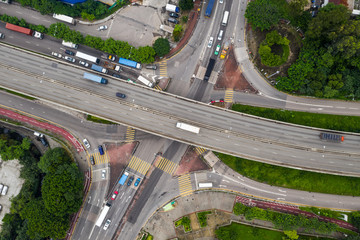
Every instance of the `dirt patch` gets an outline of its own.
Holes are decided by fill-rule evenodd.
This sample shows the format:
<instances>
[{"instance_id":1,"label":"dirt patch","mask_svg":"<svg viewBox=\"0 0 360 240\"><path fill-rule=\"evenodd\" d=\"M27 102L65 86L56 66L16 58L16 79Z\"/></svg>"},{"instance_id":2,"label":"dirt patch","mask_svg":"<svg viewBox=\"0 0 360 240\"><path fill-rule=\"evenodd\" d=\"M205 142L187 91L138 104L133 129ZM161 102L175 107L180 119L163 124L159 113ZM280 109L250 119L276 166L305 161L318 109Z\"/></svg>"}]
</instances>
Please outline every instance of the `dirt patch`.
<instances>
[{"instance_id":1,"label":"dirt patch","mask_svg":"<svg viewBox=\"0 0 360 240\"><path fill-rule=\"evenodd\" d=\"M203 170L208 170L210 169L208 165L203 161L198 152L195 151L195 147L191 146L189 146L187 150L183 156L174 174L178 176L191 172Z\"/></svg>"},{"instance_id":2,"label":"dirt patch","mask_svg":"<svg viewBox=\"0 0 360 240\"><path fill-rule=\"evenodd\" d=\"M110 182L108 194L113 191L112 190L113 186L115 185L123 170L128 164L134 151L134 150L138 144L138 142L134 142L130 143L114 143L106 144L106 148L109 159L109 163L111 167L110 176Z\"/></svg>"},{"instance_id":3,"label":"dirt patch","mask_svg":"<svg viewBox=\"0 0 360 240\"><path fill-rule=\"evenodd\" d=\"M251 86L243 75L239 67L238 66L232 46L231 46L228 52L228 55L225 61L224 67L222 71L220 73L217 81L215 85L214 84L214 89L217 90L232 89L236 91L242 91L254 93L257 91Z\"/></svg>"},{"instance_id":4,"label":"dirt patch","mask_svg":"<svg viewBox=\"0 0 360 240\"><path fill-rule=\"evenodd\" d=\"M254 64L260 71L263 75L268 76L275 73L278 71L280 73L273 76L274 79L279 76L287 76L287 72L289 67L295 62L299 55L300 49L302 44L301 42L301 38L299 34L292 26L285 23L281 23L268 31L261 32L259 29L253 29L248 23L247 28L247 42L250 55ZM281 66L275 67L269 67L262 64L261 61L260 55L258 54L258 50L261 43L266 38L266 34L276 29L282 36L287 38L290 42L290 54L287 62Z\"/></svg>"}]
</instances>

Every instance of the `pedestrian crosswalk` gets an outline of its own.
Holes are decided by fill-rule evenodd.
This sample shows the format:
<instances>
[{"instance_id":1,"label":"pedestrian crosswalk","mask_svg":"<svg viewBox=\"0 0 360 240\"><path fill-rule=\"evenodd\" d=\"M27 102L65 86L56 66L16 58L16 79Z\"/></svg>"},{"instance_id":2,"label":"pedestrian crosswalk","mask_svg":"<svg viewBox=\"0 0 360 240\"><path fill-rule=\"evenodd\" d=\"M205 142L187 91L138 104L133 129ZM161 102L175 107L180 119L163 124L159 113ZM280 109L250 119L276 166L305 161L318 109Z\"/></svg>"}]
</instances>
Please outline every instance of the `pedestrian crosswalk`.
<instances>
[{"instance_id":1,"label":"pedestrian crosswalk","mask_svg":"<svg viewBox=\"0 0 360 240\"><path fill-rule=\"evenodd\" d=\"M224 101L227 103L232 103L233 101L233 97L234 91L231 89L227 89L225 92L225 96Z\"/></svg>"},{"instance_id":2,"label":"pedestrian crosswalk","mask_svg":"<svg viewBox=\"0 0 360 240\"><path fill-rule=\"evenodd\" d=\"M135 171L139 172L141 174L146 175L146 174L149 169L151 165L150 163L146 162L135 156L132 156L132 157L129 163L128 167L134 170Z\"/></svg>"},{"instance_id":3,"label":"pedestrian crosswalk","mask_svg":"<svg viewBox=\"0 0 360 240\"><path fill-rule=\"evenodd\" d=\"M201 155L205 152L206 152L206 149L200 147L196 147L195 149L198 154Z\"/></svg>"},{"instance_id":4,"label":"pedestrian crosswalk","mask_svg":"<svg viewBox=\"0 0 360 240\"><path fill-rule=\"evenodd\" d=\"M187 174L183 175L178 178L179 188L180 195L183 197L184 196L190 195L193 192L192 187L191 181L190 174Z\"/></svg>"},{"instance_id":5,"label":"pedestrian crosswalk","mask_svg":"<svg viewBox=\"0 0 360 240\"><path fill-rule=\"evenodd\" d=\"M162 91L162 89L159 85L155 85L155 87L154 88L158 90Z\"/></svg>"},{"instance_id":6,"label":"pedestrian crosswalk","mask_svg":"<svg viewBox=\"0 0 360 240\"><path fill-rule=\"evenodd\" d=\"M94 158L95 165L104 163L108 163L109 159L107 151L106 152L105 150L104 155L100 155L100 153L98 152L88 155L87 157L89 161L90 164L90 157L93 156Z\"/></svg>"},{"instance_id":7,"label":"pedestrian crosswalk","mask_svg":"<svg viewBox=\"0 0 360 240\"><path fill-rule=\"evenodd\" d=\"M168 61L164 60L160 62L159 63L159 70L160 76L167 77L167 62Z\"/></svg>"},{"instance_id":8,"label":"pedestrian crosswalk","mask_svg":"<svg viewBox=\"0 0 360 240\"><path fill-rule=\"evenodd\" d=\"M133 142L135 138L135 129L131 128L132 127L127 127L126 136L125 142Z\"/></svg>"},{"instance_id":9,"label":"pedestrian crosswalk","mask_svg":"<svg viewBox=\"0 0 360 240\"><path fill-rule=\"evenodd\" d=\"M161 158L157 165L155 166L158 168L167 173L171 175L173 175L173 174L175 171L177 167L177 164L165 158Z\"/></svg>"}]
</instances>

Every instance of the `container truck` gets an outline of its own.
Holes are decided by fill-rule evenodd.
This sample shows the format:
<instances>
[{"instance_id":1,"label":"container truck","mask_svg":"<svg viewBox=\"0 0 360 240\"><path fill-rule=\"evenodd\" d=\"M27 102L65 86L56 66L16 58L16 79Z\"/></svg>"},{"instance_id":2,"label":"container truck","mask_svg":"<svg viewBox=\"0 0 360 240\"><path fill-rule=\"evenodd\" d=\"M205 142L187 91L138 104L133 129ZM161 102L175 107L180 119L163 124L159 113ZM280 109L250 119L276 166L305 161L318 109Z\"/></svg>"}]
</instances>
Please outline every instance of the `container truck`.
<instances>
[{"instance_id":1,"label":"container truck","mask_svg":"<svg viewBox=\"0 0 360 240\"><path fill-rule=\"evenodd\" d=\"M138 69L141 69L142 68L141 64L134 61L123 58L119 58L119 64L120 64L130 67Z\"/></svg>"},{"instance_id":2,"label":"container truck","mask_svg":"<svg viewBox=\"0 0 360 240\"><path fill-rule=\"evenodd\" d=\"M43 39L44 38L44 34L36 31L34 31L30 29L18 26L13 24L7 23L6 24L5 28L7 28L7 29L22 33L27 35L32 36L39 39Z\"/></svg>"},{"instance_id":3,"label":"container truck","mask_svg":"<svg viewBox=\"0 0 360 240\"><path fill-rule=\"evenodd\" d=\"M108 83L107 79L105 79L99 76L89 73L85 72L83 76L86 79L99 83L103 84L107 84Z\"/></svg>"},{"instance_id":4,"label":"container truck","mask_svg":"<svg viewBox=\"0 0 360 240\"><path fill-rule=\"evenodd\" d=\"M100 214L100 215L97 220L95 225L99 227L101 226L107 214L110 209L111 205L108 203L106 203L106 204Z\"/></svg>"},{"instance_id":5,"label":"container truck","mask_svg":"<svg viewBox=\"0 0 360 240\"><path fill-rule=\"evenodd\" d=\"M184 130L198 134L200 130L200 128L192 125L180 122L177 122L176 127L180 128L180 129Z\"/></svg>"},{"instance_id":6,"label":"container truck","mask_svg":"<svg viewBox=\"0 0 360 240\"><path fill-rule=\"evenodd\" d=\"M92 64L91 69L92 69L99 72L107 74L105 73L108 73L108 70L107 69L102 67L95 64Z\"/></svg>"},{"instance_id":7,"label":"container truck","mask_svg":"<svg viewBox=\"0 0 360 240\"><path fill-rule=\"evenodd\" d=\"M147 86L152 88L154 85L154 83L149 81L149 80L145 78L140 75L137 79L138 80Z\"/></svg>"},{"instance_id":8,"label":"container truck","mask_svg":"<svg viewBox=\"0 0 360 240\"><path fill-rule=\"evenodd\" d=\"M85 53L77 51L75 55L76 57L84 59L94 63L98 64L100 63L100 59Z\"/></svg>"},{"instance_id":9,"label":"container truck","mask_svg":"<svg viewBox=\"0 0 360 240\"><path fill-rule=\"evenodd\" d=\"M210 17L211 15L215 0L209 0L205 13L206 18L207 17Z\"/></svg>"},{"instance_id":10,"label":"container truck","mask_svg":"<svg viewBox=\"0 0 360 240\"><path fill-rule=\"evenodd\" d=\"M209 63L206 70L204 78L204 81L208 81L213 70L215 63L215 59L210 59Z\"/></svg>"},{"instance_id":11,"label":"container truck","mask_svg":"<svg viewBox=\"0 0 360 240\"><path fill-rule=\"evenodd\" d=\"M78 44L75 44L71 42L67 42L63 40L62 43L62 45L70 48L78 49Z\"/></svg>"},{"instance_id":12,"label":"container truck","mask_svg":"<svg viewBox=\"0 0 360 240\"><path fill-rule=\"evenodd\" d=\"M124 185L128 177L129 173L125 171L121 178L120 177L119 183L120 185Z\"/></svg>"},{"instance_id":13,"label":"container truck","mask_svg":"<svg viewBox=\"0 0 360 240\"><path fill-rule=\"evenodd\" d=\"M65 15L59 14L55 14L54 12L53 17L54 18L61 21L69 23L75 25L76 23L75 19L71 17Z\"/></svg>"},{"instance_id":14,"label":"container truck","mask_svg":"<svg viewBox=\"0 0 360 240\"><path fill-rule=\"evenodd\" d=\"M179 7L175 6L177 5L170 4L166 4L166 11L179 13L180 11Z\"/></svg>"},{"instance_id":15,"label":"container truck","mask_svg":"<svg viewBox=\"0 0 360 240\"><path fill-rule=\"evenodd\" d=\"M344 141L344 137L342 135L331 133L320 133L320 138L323 140L331 142L342 142Z\"/></svg>"}]
</instances>

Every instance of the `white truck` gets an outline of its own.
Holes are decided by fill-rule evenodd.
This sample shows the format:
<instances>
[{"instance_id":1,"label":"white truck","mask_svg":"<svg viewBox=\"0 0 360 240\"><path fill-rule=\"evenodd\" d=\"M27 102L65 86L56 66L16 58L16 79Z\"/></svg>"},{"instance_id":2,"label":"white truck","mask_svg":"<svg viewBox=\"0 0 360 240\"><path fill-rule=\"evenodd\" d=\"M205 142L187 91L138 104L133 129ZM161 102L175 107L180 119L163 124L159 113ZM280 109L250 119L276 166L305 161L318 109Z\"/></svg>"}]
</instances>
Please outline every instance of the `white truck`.
<instances>
[{"instance_id":1,"label":"white truck","mask_svg":"<svg viewBox=\"0 0 360 240\"><path fill-rule=\"evenodd\" d=\"M137 79L138 80L147 86L152 88L154 85L154 83L149 81L149 80L140 75Z\"/></svg>"},{"instance_id":2,"label":"white truck","mask_svg":"<svg viewBox=\"0 0 360 240\"><path fill-rule=\"evenodd\" d=\"M79 45L77 44L75 44L71 42L67 42L63 40L62 43L62 45L70 48L77 49L78 49Z\"/></svg>"},{"instance_id":3,"label":"white truck","mask_svg":"<svg viewBox=\"0 0 360 240\"><path fill-rule=\"evenodd\" d=\"M55 14L54 12L53 17L54 18L61 21L69 23L75 25L76 23L75 19L71 17L65 15L59 14Z\"/></svg>"},{"instance_id":4,"label":"white truck","mask_svg":"<svg viewBox=\"0 0 360 240\"><path fill-rule=\"evenodd\" d=\"M180 11L179 7L175 6L177 5L170 4L166 4L166 11L179 13Z\"/></svg>"},{"instance_id":5,"label":"white truck","mask_svg":"<svg viewBox=\"0 0 360 240\"><path fill-rule=\"evenodd\" d=\"M181 129L184 130L198 134L200 132L200 128L186 123L181 122L177 122L176 127Z\"/></svg>"}]
</instances>

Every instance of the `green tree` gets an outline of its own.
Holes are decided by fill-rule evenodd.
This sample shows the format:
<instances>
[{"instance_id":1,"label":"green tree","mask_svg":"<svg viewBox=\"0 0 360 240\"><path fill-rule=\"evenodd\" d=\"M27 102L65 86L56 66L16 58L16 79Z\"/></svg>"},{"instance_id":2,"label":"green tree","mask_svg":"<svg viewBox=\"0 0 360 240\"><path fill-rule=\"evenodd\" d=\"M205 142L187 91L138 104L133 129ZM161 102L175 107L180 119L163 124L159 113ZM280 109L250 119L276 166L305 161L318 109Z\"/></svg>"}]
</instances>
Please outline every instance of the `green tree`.
<instances>
[{"instance_id":1,"label":"green tree","mask_svg":"<svg viewBox=\"0 0 360 240\"><path fill-rule=\"evenodd\" d=\"M191 10L195 7L194 6L193 0L180 0L179 5L180 9L183 11Z\"/></svg>"},{"instance_id":2,"label":"green tree","mask_svg":"<svg viewBox=\"0 0 360 240\"><path fill-rule=\"evenodd\" d=\"M175 24L175 27L173 31L173 36L175 42L176 40L176 42L180 40L183 32L183 28L182 26L177 24L176 26Z\"/></svg>"},{"instance_id":3,"label":"green tree","mask_svg":"<svg viewBox=\"0 0 360 240\"><path fill-rule=\"evenodd\" d=\"M55 173L60 166L65 164L67 165L71 163L71 159L64 148L58 148L60 147L52 149L51 149L46 152L40 159L38 166L44 173L49 174Z\"/></svg>"},{"instance_id":4,"label":"green tree","mask_svg":"<svg viewBox=\"0 0 360 240\"><path fill-rule=\"evenodd\" d=\"M252 25L257 28L260 28L261 31L266 30L268 30L273 26L278 23L278 22L282 16L281 12L279 8L276 4L269 0L256 0L249 2L245 12L245 16Z\"/></svg>"},{"instance_id":5,"label":"green tree","mask_svg":"<svg viewBox=\"0 0 360 240\"><path fill-rule=\"evenodd\" d=\"M0 155L2 159L2 160L7 161L7 160L20 159L23 155L24 157L25 152L30 149L31 142L30 141L28 138L24 138L21 144L15 141L4 140L0 139Z\"/></svg>"},{"instance_id":6,"label":"green tree","mask_svg":"<svg viewBox=\"0 0 360 240\"><path fill-rule=\"evenodd\" d=\"M168 40L169 39L163 38L159 38L154 42L153 47L156 53L156 56L162 57L169 53L170 51L170 44Z\"/></svg>"},{"instance_id":7,"label":"green tree","mask_svg":"<svg viewBox=\"0 0 360 240\"><path fill-rule=\"evenodd\" d=\"M284 231L284 234L288 236L287 237L291 240L295 240L299 238L299 235L298 235L296 230L292 230L290 231Z\"/></svg>"},{"instance_id":8,"label":"green tree","mask_svg":"<svg viewBox=\"0 0 360 240\"><path fill-rule=\"evenodd\" d=\"M75 212L79 210L82 202L82 194L83 184L82 177L75 163L70 164L72 165L63 165L59 166L55 173L47 174L44 179L42 185L41 191L45 206L48 211L53 215L61 217Z\"/></svg>"}]
</instances>

